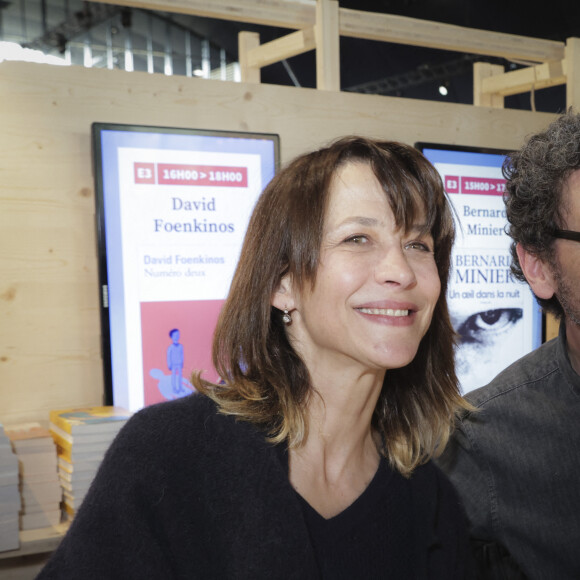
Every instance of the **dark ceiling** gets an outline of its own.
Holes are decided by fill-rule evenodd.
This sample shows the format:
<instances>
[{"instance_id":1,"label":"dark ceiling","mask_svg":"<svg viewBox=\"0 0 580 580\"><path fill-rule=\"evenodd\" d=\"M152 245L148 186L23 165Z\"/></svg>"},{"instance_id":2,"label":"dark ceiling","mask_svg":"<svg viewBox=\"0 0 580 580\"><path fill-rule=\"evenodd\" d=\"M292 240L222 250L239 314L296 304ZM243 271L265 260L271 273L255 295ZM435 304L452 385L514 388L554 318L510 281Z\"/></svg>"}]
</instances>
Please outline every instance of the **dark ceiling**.
<instances>
[{"instance_id":1,"label":"dark ceiling","mask_svg":"<svg viewBox=\"0 0 580 580\"><path fill-rule=\"evenodd\" d=\"M472 63L477 59L504 65L507 70L521 66L503 60L459 53L342 37L340 43L341 79L342 90L353 90L398 96L469 104L473 102L472 85ZM516 2L512 0L339 0L339 7L399 15L473 28L565 42L567 38L580 36L580 0L552 0L549 4L534 2ZM298 84L304 87L316 87L315 55L308 53L262 69L262 82L287 85ZM200 32L223 46L232 54L237 54L236 37L239 30L259 31L261 42L267 42L288 33L289 30L202 19ZM565 90L563 86L537 91L533 99L536 110L546 112L559 112L565 108ZM530 110L532 106L529 92L506 98L506 107ZM447 83L449 92L446 97L440 96L438 88L441 83Z\"/></svg>"}]
</instances>

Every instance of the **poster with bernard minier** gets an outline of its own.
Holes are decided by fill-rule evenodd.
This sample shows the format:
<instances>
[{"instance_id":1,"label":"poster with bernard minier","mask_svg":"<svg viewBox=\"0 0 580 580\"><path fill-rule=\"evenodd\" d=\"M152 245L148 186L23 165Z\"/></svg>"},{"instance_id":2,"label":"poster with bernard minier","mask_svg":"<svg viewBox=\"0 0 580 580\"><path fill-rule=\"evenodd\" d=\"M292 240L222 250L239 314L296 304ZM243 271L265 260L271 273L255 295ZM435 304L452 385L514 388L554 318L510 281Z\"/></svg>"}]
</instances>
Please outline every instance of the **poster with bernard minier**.
<instances>
[{"instance_id":1,"label":"poster with bernard minier","mask_svg":"<svg viewBox=\"0 0 580 580\"><path fill-rule=\"evenodd\" d=\"M541 312L528 286L515 279L511 272L510 238L506 233L507 218L503 197L505 182L501 168L506 155L499 151L421 144L417 144L441 175L445 188L454 210L456 223L456 240L452 255L452 265L447 296L452 323L458 335L456 357L457 371L463 394L485 385L510 364L540 345L542 328Z\"/></svg>"}]
</instances>

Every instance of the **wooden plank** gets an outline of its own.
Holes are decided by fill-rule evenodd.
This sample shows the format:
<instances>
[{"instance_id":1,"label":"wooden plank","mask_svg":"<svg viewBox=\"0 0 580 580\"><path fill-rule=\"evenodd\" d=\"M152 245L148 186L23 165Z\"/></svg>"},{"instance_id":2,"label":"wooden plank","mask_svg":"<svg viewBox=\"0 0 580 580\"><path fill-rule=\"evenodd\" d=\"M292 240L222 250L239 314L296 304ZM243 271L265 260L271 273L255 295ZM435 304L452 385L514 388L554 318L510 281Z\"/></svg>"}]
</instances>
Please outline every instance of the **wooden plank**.
<instances>
[{"instance_id":1,"label":"wooden plank","mask_svg":"<svg viewBox=\"0 0 580 580\"><path fill-rule=\"evenodd\" d=\"M564 56L564 43L527 37L481 30L387 14L371 13L346 9L340 9L340 27L341 35L346 36L454 51L538 62L544 62L550 60L561 60Z\"/></svg>"},{"instance_id":2,"label":"wooden plank","mask_svg":"<svg viewBox=\"0 0 580 580\"><path fill-rule=\"evenodd\" d=\"M560 42L481 30L399 16L339 8L340 35L344 36L483 55L495 56L534 62L543 62L563 59L565 44ZM145 9L172 12L293 29L307 28L315 25L316 0L270 0L266 2L259 0L198 0L117 0L111 4L136 7Z\"/></svg>"},{"instance_id":3,"label":"wooden plank","mask_svg":"<svg viewBox=\"0 0 580 580\"><path fill-rule=\"evenodd\" d=\"M107 3L122 6L128 6L145 9L178 13L239 22L243 22L290 29L300 29L315 25L315 0L170 0L116 0Z\"/></svg>"},{"instance_id":4,"label":"wooden plank","mask_svg":"<svg viewBox=\"0 0 580 580\"><path fill-rule=\"evenodd\" d=\"M481 80L481 93L496 94L503 96L507 96L530 91L533 89L538 90L567 83L562 61L555 61L508 72L498 75L489 76Z\"/></svg>"},{"instance_id":5,"label":"wooden plank","mask_svg":"<svg viewBox=\"0 0 580 580\"><path fill-rule=\"evenodd\" d=\"M482 87L485 80L493 75L501 75L504 71L504 67L500 65L493 65L489 63L477 62L473 66L473 83L474 105L500 108L504 108L504 100L502 96L485 92Z\"/></svg>"},{"instance_id":6,"label":"wooden plank","mask_svg":"<svg viewBox=\"0 0 580 580\"><path fill-rule=\"evenodd\" d=\"M302 29L279 38L275 40L261 45L248 51L247 58L247 62L249 67L261 68L280 61L297 55L315 49L316 45L314 28Z\"/></svg>"},{"instance_id":7,"label":"wooden plank","mask_svg":"<svg viewBox=\"0 0 580 580\"><path fill-rule=\"evenodd\" d=\"M260 40L259 33L242 31L238 36L238 50L240 69L240 74L241 82L260 83L261 79L261 74L260 67L254 66L250 61L252 52L260 46Z\"/></svg>"},{"instance_id":8,"label":"wooden plank","mask_svg":"<svg viewBox=\"0 0 580 580\"><path fill-rule=\"evenodd\" d=\"M316 22L315 26L316 46L316 59L317 89L326 90L340 91L340 54L339 43L340 39L339 28L339 15L338 2L335 0L318 0L316 10Z\"/></svg>"},{"instance_id":9,"label":"wooden plank","mask_svg":"<svg viewBox=\"0 0 580 580\"><path fill-rule=\"evenodd\" d=\"M559 333L559 329L560 321L556 319L554 315L550 313L546 313L545 325L545 341L548 341L552 339L557 337Z\"/></svg>"},{"instance_id":10,"label":"wooden plank","mask_svg":"<svg viewBox=\"0 0 580 580\"><path fill-rule=\"evenodd\" d=\"M566 73L567 77L566 90L566 107L573 107L580 112L580 38L568 38L566 46Z\"/></svg>"}]
</instances>

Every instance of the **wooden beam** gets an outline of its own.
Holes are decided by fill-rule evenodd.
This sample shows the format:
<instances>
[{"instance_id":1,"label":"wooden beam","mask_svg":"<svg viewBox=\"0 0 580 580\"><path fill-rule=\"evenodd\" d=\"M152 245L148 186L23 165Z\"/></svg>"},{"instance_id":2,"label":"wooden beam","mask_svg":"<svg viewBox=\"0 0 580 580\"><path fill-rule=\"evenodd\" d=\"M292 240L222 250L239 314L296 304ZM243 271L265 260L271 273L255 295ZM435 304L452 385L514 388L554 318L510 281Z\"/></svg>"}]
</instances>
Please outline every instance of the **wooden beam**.
<instances>
[{"instance_id":1,"label":"wooden beam","mask_svg":"<svg viewBox=\"0 0 580 580\"><path fill-rule=\"evenodd\" d=\"M563 59L565 44L560 42L481 30L399 16L339 8L340 35L350 37L477 54L534 62L544 62ZM110 4L178 13L292 29L296 30L314 26L316 21L316 0L220 0L131 0L116 0Z\"/></svg>"},{"instance_id":2,"label":"wooden beam","mask_svg":"<svg viewBox=\"0 0 580 580\"><path fill-rule=\"evenodd\" d=\"M545 337L546 342L552 339L557 337L559 333L560 320L554 317L554 315L549 312L546 312Z\"/></svg>"},{"instance_id":3,"label":"wooden beam","mask_svg":"<svg viewBox=\"0 0 580 580\"><path fill-rule=\"evenodd\" d=\"M346 36L461 52L537 62L543 62L551 60L561 60L564 56L565 43L527 37L481 30L393 15L374 13L345 9L340 10L341 35Z\"/></svg>"},{"instance_id":4,"label":"wooden beam","mask_svg":"<svg viewBox=\"0 0 580 580\"><path fill-rule=\"evenodd\" d=\"M496 94L503 96L507 96L550 87L559 85L566 84L566 76L563 61L555 61L508 72L498 75L489 76L481 80L481 93Z\"/></svg>"},{"instance_id":5,"label":"wooden beam","mask_svg":"<svg viewBox=\"0 0 580 580\"><path fill-rule=\"evenodd\" d=\"M238 35L238 56L240 67L240 72L241 82L256 83L261 83L261 73L260 68L251 65L249 55L260 46L260 42L259 33L242 31Z\"/></svg>"},{"instance_id":6,"label":"wooden beam","mask_svg":"<svg viewBox=\"0 0 580 580\"><path fill-rule=\"evenodd\" d=\"M258 46L250 51L247 56L249 67L261 68L302 53L307 52L316 48L315 34L314 27L294 32L270 42Z\"/></svg>"},{"instance_id":7,"label":"wooden beam","mask_svg":"<svg viewBox=\"0 0 580 580\"><path fill-rule=\"evenodd\" d=\"M339 9L337 0L318 0L316 10L316 23L315 27L316 47L316 60L317 88L323 90L329 90L340 91L340 54L339 43L340 39L339 28Z\"/></svg>"},{"instance_id":8,"label":"wooden beam","mask_svg":"<svg viewBox=\"0 0 580 580\"><path fill-rule=\"evenodd\" d=\"M567 108L574 107L577 112L580 112L580 38L568 38L566 45L566 73L567 77L566 92L566 104Z\"/></svg>"},{"instance_id":9,"label":"wooden beam","mask_svg":"<svg viewBox=\"0 0 580 580\"><path fill-rule=\"evenodd\" d=\"M242 73L242 82L259 82L254 75L263 67L316 48L317 72L317 88L324 90L340 90L339 24L337 0L318 0L316 12L317 16L316 26L294 32L263 45L259 45L259 37L254 33L241 33L239 37L240 66Z\"/></svg>"},{"instance_id":10,"label":"wooden beam","mask_svg":"<svg viewBox=\"0 0 580 580\"><path fill-rule=\"evenodd\" d=\"M115 0L107 3L123 6L128 6L145 9L194 15L203 17L292 29L301 29L315 25L315 10L316 0L173 0Z\"/></svg>"},{"instance_id":11,"label":"wooden beam","mask_svg":"<svg viewBox=\"0 0 580 580\"><path fill-rule=\"evenodd\" d=\"M474 105L498 108L504 108L504 98L497 94L493 94L483 91L482 86L485 80L496 75L503 75L504 71L504 67L500 65L494 65L489 63L477 62L473 66L473 81Z\"/></svg>"}]
</instances>

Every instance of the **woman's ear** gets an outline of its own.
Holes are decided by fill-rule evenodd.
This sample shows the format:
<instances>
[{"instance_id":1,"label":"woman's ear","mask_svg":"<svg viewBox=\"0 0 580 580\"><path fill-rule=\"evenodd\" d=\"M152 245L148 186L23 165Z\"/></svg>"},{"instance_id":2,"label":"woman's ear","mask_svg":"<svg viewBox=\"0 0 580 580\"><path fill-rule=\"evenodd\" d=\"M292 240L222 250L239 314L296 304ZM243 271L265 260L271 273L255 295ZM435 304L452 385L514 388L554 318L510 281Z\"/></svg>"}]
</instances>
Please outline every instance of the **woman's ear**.
<instances>
[{"instance_id":1,"label":"woman's ear","mask_svg":"<svg viewBox=\"0 0 580 580\"><path fill-rule=\"evenodd\" d=\"M550 299L555 293L557 286L555 283L550 265L526 250L518 242L516 249L521 268L532 291L538 298L545 299Z\"/></svg>"},{"instance_id":2,"label":"woman's ear","mask_svg":"<svg viewBox=\"0 0 580 580\"><path fill-rule=\"evenodd\" d=\"M295 304L293 290L292 278L290 274L286 274L281 280L277 288L274 292L271 299L271 305L283 312L286 308L289 312L295 308Z\"/></svg>"}]
</instances>

